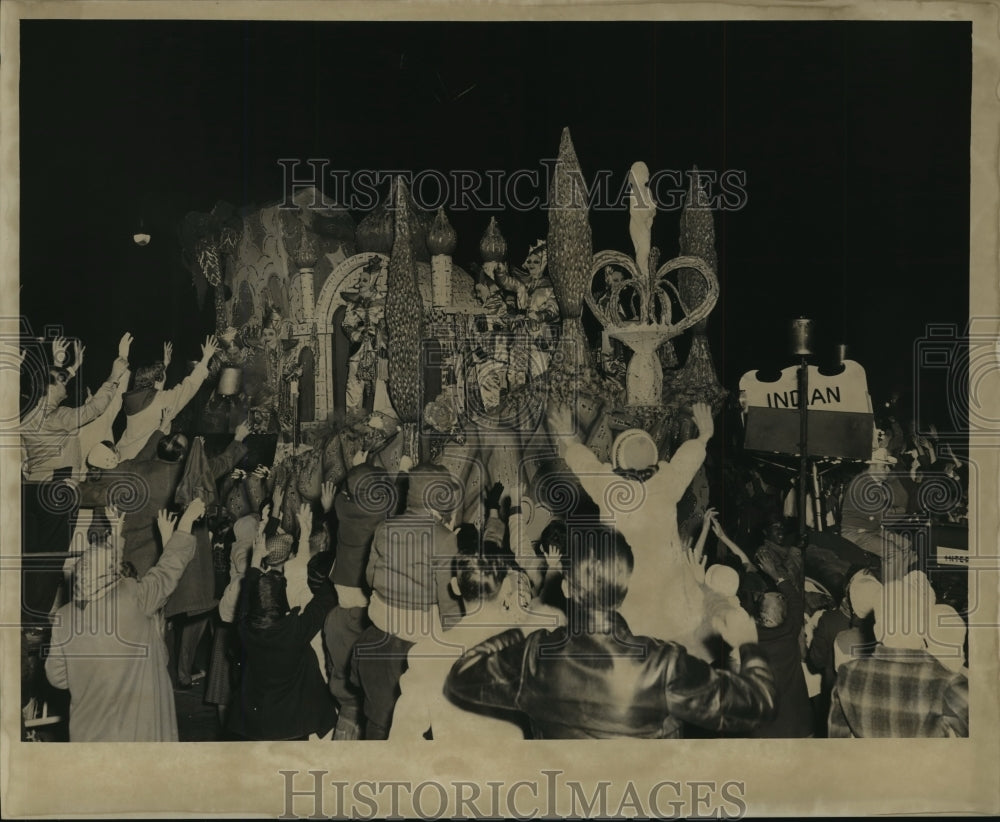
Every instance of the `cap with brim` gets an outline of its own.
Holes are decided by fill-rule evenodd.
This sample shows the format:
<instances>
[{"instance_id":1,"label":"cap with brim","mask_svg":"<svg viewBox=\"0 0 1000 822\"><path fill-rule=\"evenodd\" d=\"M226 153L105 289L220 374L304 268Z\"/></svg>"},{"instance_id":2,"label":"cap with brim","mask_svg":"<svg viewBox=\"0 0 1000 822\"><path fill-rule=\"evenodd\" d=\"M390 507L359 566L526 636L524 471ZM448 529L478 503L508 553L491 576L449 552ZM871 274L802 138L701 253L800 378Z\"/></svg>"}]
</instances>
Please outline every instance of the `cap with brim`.
<instances>
[{"instance_id":1,"label":"cap with brim","mask_svg":"<svg viewBox=\"0 0 1000 822\"><path fill-rule=\"evenodd\" d=\"M272 567L282 564L289 558L294 542L294 538L288 534L277 534L268 538L266 542L267 553L266 558L268 566Z\"/></svg>"},{"instance_id":2,"label":"cap with brim","mask_svg":"<svg viewBox=\"0 0 1000 822\"><path fill-rule=\"evenodd\" d=\"M119 457L116 451L103 443L96 443L87 455L87 463L92 467L100 469L111 469L117 466L119 462Z\"/></svg>"},{"instance_id":3,"label":"cap with brim","mask_svg":"<svg viewBox=\"0 0 1000 822\"><path fill-rule=\"evenodd\" d=\"M623 432L616 437L611 450L613 468L621 470L642 470L655 466L658 461L658 449L654 440L648 433L640 429L630 429Z\"/></svg>"}]
</instances>

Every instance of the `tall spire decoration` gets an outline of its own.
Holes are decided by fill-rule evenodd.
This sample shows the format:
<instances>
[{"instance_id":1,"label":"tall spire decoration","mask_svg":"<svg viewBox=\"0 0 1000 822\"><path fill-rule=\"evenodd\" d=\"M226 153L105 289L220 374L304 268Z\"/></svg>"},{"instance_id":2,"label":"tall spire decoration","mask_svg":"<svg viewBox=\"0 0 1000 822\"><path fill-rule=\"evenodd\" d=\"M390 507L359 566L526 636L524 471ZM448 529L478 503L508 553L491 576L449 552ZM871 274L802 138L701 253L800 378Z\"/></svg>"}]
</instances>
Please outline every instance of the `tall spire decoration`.
<instances>
[{"instance_id":1,"label":"tall spire decoration","mask_svg":"<svg viewBox=\"0 0 1000 822\"><path fill-rule=\"evenodd\" d=\"M423 339L423 314L412 244L411 208L406 184L401 179L396 181L394 189L395 222L394 239L388 268L385 313L388 341L388 392L390 401L404 427L409 429L411 444L415 449L415 432L420 413L421 359L421 343ZM416 453L410 453L416 459Z\"/></svg>"},{"instance_id":2,"label":"tall spire decoration","mask_svg":"<svg viewBox=\"0 0 1000 822\"><path fill-rule=\"evenodd\" d=\"M568 128L564 128L549 194L549 228L547 240L548 268L563 321L561 339L551 367L566 375L593 377L581 318L584 292L589 286L593 256L592 231L589 223L588 192Z\"/></svg>"}]
</instances>

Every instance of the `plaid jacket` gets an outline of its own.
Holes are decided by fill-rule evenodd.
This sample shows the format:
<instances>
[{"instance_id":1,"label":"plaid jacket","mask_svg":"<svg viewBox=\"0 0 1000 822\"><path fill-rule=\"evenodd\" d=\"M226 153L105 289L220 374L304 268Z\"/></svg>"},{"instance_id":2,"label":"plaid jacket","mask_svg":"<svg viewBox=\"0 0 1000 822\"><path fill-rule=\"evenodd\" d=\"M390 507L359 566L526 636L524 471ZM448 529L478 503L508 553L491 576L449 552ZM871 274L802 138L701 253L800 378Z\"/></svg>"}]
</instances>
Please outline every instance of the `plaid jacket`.
<instances>
[{"instance_id":1,"label":"plaid jacket","mask_svg":"<svg viewBox=\"0 0 1000 822\"><path fill-rule=\"evenodd\" d=\"M852 660L839 669L833 693L829 722L829 737L871 737L898 738L968 736L968 683L965 674L951 672L924 650L909 651L890 649L878 645L872 657Z\"/></svg>"}]
</instances>

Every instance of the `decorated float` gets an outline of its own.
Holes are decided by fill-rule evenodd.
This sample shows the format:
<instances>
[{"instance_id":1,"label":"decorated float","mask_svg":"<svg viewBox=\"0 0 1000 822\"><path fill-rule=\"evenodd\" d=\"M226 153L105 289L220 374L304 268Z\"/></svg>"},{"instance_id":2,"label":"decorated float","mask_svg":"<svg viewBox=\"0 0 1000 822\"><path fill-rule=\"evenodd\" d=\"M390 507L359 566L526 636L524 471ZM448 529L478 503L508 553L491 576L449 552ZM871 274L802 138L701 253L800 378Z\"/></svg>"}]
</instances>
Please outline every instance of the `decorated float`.
<instances>
[{"instance_id":1,"label":"decorated float","mask_svg":"<svg viewBox=\"0 0 1000 822\"><path fill-rule=\"evenodd\" d=\"M216 308L216 331L224 345L204 414L252 419L255 432L278 439L273 482L287 485L285 512L295 512L299 498L318 499L322 481L338 482L354 462L364 458L396 471L403 457L445 464L462 481L466 496L461 516L474 523L480 516L480 490L498 480L528 499L530 529L535 536L552 517L568 517L580 500L579 486L559 459L544 419L555 406L572 406L579 436L601 462L610 462L615 441L625 432L645 431L662 460L697 433L690 414L693 402L706 402L718 413L725 395L716 377L706 335L706 322L719 296L712 215L695 174L682 217L678 254L670 259L650 243L656 211L643 162L631 166L629 224L632 252L593 249L584 177L568 129L563 132L548 199L548 234L512 261L496 216L483 228L479 259L462 268L452 258L458 239L446 213L419 210L402 180L394 183L389 199L355 226L350 214L314 190L299 191L293 207L275 205L238 218L223 207L185 221L186 258L202 295L212 290ZM693 532L708 501L703 467L691 487L681 534ZM682 363L673 344L683 335L690 337ZM681 551L678 538L666 550Z\"/></svg>"}]
</instances>

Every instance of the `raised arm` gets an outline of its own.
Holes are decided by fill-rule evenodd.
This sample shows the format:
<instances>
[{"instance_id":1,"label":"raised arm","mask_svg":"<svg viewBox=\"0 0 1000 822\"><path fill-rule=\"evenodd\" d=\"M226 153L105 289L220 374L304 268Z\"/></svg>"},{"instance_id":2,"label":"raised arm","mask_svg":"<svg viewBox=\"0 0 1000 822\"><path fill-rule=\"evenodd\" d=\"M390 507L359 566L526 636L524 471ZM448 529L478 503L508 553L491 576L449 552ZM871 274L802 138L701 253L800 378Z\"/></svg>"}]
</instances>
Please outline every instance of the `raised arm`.
<instances>
[{"instance_id":1,"label":"raised arm","mask_svg":"<svg viewBox=\"0 0 1000 822\"><path fill-rule=\"evenodd\" d=\"M705 459L707 443L714 434L714 424L709 406L705 403L693 403L692 414L699 433L698 437L688 440L678 448L668 463L661 463L661 468L669 464L674 485L681 495L694 478Z\"/></svg>"},{"instance_id":2,"label":"raised arm","mask_svg":"<svg viewBox=\"0 0 1000 822\"><path fill-rule=\"evenodd\" d=\"M247 454L248 450L243 441L249 433L250 429L246 422L241 422L236 428L233 440L222 453L209 460L209 471L212 477L217 478L232 471L236 464L240 462Z\"/></svg>"},{"instance_id":3,"label":"raised arm","mask_svg":"<svg viewBox=\"0 0 1000 822\"><path fill-rule=\"evenodd\" d=\"M185 569L195 554L196 540L191 532L194 522L204 514L205 506L201 498L195 498L189 505L181 517L176 529L164 546L163 552L159 560L138 582L138 605L150 617L161 608L175 589ZM164 525L161 520L160 524L161 534L165 534ZM164 510L160 516L167 515Z\"/></svg>"},{"instance_id":4,"label":"raised arm","mask_svg":"<svg viewBox=\"0 0 1000 822\"><path fill-rule=\"evenodd\" d=\"M127 333L120 339L118 356L112 366L111 374L98 391L79 407L60 406L49 413L46 419L47 427L51 430L75 431L101 416L108 407L114 397L120 382L128 371L129 366L128 359L132 336Z\"/></svg>"},{"instance_id":5,"label":"raised arm","mask_svg":"<svg viewBox=\"0 0 1000 822\"><path fill-rule=\"evenodd\" d=\"M751 619L745 613L729 615L723 640L740 650L740 673L714 669L706 663L688 654L682 646L670 643L666 648L673 658L668 662L664 685L669 715L705 728L721 732L744 733L773 718L777 708L777 690L772 671L761 651L754 641L756 632Z\"/></svg>"},{"instance_id":6,"label":"raised arm","mask_svg":"<svg viewBox=\"0 0 1000 822\"><path fill-rule=\"evenodd\" d=\"M179 413L193 398L209 374L209 364L212 358L219 349L219 344L215 336L208 336L202 346L202 357L191 373L173 388L162 392L162 402L172 408L175 414ZM173 345L167 342L164 347L164 366L169 363Z\"/></svg>"},{"instance_id":7,"label":"raised arm","mask_svg":"<svg viewBox=\"0 0 1000 822\"><path fill-rule=\"evenodd\" d=\"M557 405L550 409L548 417L548 427L550 435L559 455L563 457L568 466L593 502L603 509L607 504L604 498L608 483L617 477L611 465L601 462L592 451L579 440L576 433L573 411L568 405Z\"/></svg>"}]
</instances>

